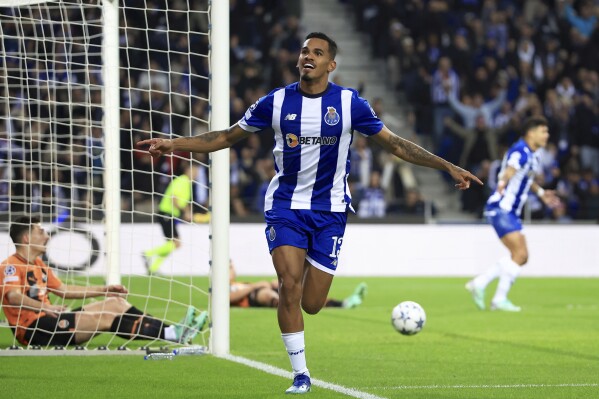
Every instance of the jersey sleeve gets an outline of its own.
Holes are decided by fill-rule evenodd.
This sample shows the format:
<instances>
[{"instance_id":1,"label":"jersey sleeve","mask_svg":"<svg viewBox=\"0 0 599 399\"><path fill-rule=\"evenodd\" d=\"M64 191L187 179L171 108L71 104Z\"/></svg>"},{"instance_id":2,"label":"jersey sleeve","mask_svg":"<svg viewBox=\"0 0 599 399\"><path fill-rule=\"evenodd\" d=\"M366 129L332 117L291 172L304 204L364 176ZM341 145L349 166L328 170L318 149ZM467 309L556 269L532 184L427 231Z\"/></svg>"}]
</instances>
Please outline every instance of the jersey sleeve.
<instances>
[{"instance_id":1,"label":"jersey sleeve","mask_svg":"<svg viewBox=\"0 0 599 399\"><path fill-rule=\"evenodd\" d=\"M8 264L10 263L5 263L0 266L0 275L1 281L0 288L0 292L4 296L10 291L15 290L21 291L24 284L25 276L23 272L23 268L18 265Z\"/></svg>"},{"instance_id":2,"label":"jersey sleeve","mask_svg":"<svg viewBox=\"0 0 599 399\"><path fill-rule=\"evenodd\" d=\"M272 126L273 103L273 93L271 93L261 98L249 107L242 118L238 121L238 125L244 130L250 132L255 132L269 128Z\"/></svg>"},{"instance_id":3,"label":"jersey sleeve","mask_svg":"<svg viewBox=\"0 0 599 399\"><path fill-rule=\"evenodd\" d=\"M356 94L352 97L351 112L351 126L353 130L356 130L368 136L371 136L380 132L383 127L383 122L378 117L368 102L368 101L360 97Z\"/></svg>"},{"instance_id":4,"label":"jersey sleeve","mask_svg":"<svg viewBox=\"0 0 599 399\"><path fill-rule=\"evenodd\" d=\"M519 149L509 154L507 161L507 165L517 170L518 170L523 167L526 163L528 159L528 154L524 151L520 149Z\"/></svg>"}]
</instances>

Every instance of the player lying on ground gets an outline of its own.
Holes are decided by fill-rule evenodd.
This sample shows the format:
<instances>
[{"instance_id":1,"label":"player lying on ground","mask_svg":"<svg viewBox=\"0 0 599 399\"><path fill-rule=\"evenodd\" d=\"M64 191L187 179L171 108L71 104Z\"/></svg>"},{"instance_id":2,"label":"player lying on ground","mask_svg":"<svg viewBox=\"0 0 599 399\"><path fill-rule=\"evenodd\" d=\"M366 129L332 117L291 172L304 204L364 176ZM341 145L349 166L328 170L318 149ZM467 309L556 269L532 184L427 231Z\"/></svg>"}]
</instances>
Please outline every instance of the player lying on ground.
<instances>
[{"instance_id":1,"label":"player lying on ground","mask_svg":"<svg viewBox=\"0 0 599 399\"><path fill-rule=\"evenodd\" d=\"M233 307L278 307L279 299L279 281L276 279L269 281L264 280L256 282L243 282L237 281L237 274L232 260L230 263L230 305ZM354 290L352 294L343 300L327 298L324 307L354 308L362 304L365 295L367 291L367 283L361 282Z\"/></svg>"}]
</instances>

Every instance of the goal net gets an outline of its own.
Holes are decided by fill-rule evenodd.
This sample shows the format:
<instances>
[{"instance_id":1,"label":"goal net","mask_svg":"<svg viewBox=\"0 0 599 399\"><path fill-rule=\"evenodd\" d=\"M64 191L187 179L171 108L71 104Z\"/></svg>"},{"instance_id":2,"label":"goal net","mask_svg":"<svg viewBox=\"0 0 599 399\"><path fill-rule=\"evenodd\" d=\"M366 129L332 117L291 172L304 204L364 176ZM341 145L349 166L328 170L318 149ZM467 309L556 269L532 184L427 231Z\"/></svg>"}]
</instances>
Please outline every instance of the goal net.
<instances>
[{"instance_id":1,"label":"goal net","mask_svg":"<svg viewBox=\"0 0 599 399\"><path fill-rule=\"evenodd\" d=\"M66 285L122 284L128 288L127 302L169 325L177 325L192 305L200 311L210 311L211 199L209 158L183 152L153 160L144 150L136 149L135 143L146 138L195 135L208 130L210 115L210 9L208 0L104 1L63 0L59 1L0 1L0 221L0 255L4 260L16 251L8 234L10 222L22 215L38 216L51 236L44 259ZM144 346L164 346L170 343L159 339L137 340L126 339L105 331L84 345L90 349L101 347L134 349ZM0 327L0 349L22 345L16 339L3 313ZM105 299L100 297L72 300L50 295L52 302L73 309ZM193 340L194 344L209 346L210 320ZM185 195L171 195L175 179ZM34 281L22 284L27 293L32 293Z\"/></svg>"}]
</instances>

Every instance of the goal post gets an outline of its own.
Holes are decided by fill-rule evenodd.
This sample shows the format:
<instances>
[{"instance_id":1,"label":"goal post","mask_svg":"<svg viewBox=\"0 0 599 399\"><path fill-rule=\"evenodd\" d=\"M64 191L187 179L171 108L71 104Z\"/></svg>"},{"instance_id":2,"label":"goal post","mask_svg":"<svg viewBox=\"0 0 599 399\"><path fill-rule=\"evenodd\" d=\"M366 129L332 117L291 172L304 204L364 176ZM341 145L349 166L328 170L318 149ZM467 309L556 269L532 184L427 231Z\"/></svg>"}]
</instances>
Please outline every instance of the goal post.
<instances>
[{"instance_id":1,"label":"goal post","mask_svg":"<svg viewBox=\"0 0 599 399\"><path fill-rule=\"evenodd\" d=\"M212 352L219 357L229 354L229 261L229 226L230 216L229 148L211 154L212 190L212 221L212 323L211 346ZM211 38L211 91L212 113L210 121L210 130L220 130L229 128L229 0L214 1L211 7L211 22L210 26Z\"/></svg>"},{"instance_id":2,"label":"goal post","mask_svg":"<svg viewBox=\"0 0 599 399\"><path fill-rule=\"evenodd\" d=\"M102 0L103 18L103 42L102 46L103 86L104 130L105 160L104 181L105 193L104 197L105 209L106 247L106 284L121 284L121 270L119 262L120 247L121 201L120 156L120 115L119 46L119 19L118 0Z\"/></svg>"},{"instance_id":3,"label":"goal post","mask_svg":"<svg viewBox=\"0 0 599 399\"><path fill-rule=\"evenodd\" d=\"M137 287L129 296L130 302L170 324L177 322L187 306L199 304L210 313L210 328L199 335L199 343L207 345L212 353L220 357L229 353L229 150L223 150L200 159L182 153L152 161L146 152L136 149L135 142L145 138L195 134L229 127L229 1L187 0L144 2L109 0L0 0L0 52L0 95L0 135L4 129L7 148L0 148L6 168L0 168L0 258L6 259L14 248L7 233L9 222L23 213L41 214L52 234L46 259L66 284L121 284ZM140 254L165 240L159 223L160 203L167 185L177 177L177 167L190 162L200 170L194 180L193 208L204 213L197 224L179 221L181 247L166 257L158 273L146 274ZM99 341L110 345L124 344L113 336ZM2 203L2 187L8 187L10 202ZM7 330L0 322L0 348ZM13 172L18 165L24 173ZM55 301L70 306L74 303Z\"/></svg>"}]
</instances>

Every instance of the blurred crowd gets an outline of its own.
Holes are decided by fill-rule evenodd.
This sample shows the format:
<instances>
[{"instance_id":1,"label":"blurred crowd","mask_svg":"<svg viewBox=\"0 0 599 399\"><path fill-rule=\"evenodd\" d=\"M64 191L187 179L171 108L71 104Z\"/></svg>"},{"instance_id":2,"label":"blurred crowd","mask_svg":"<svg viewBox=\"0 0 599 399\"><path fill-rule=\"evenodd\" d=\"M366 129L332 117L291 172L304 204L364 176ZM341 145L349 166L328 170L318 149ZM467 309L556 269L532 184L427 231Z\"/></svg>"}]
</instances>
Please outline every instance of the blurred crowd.
<instances>
[{"instance_id":1,"label":"blurred crowd","mask_svg":"<svg viewBox=\"0 0 599 399\"><path fill-rule=\"evenodd\" d=\"M475 172L487 185L463 193L463 209L478 216L494 184L498 163L504 150L518 138L519 126L525 116L543 114L550 120L551 143L543 153L542 187L557 189L564 202L563 210L545 210L539 201L531 201L533 217L560 220L599 218L599 32L597 28L597 5L594 1L422 0L343 0L355 17L355 28L364 33L373 57L385 60L390 88L408 108L407 131L428 149ZM0 87L0 158L22 161L23 168L7 170L7 162L0 163L0 211L8 210L8 198L23 198L22 207L77 206L86 209L102 202L103 153L100 57L101 32L99 7L91 6L82 13L75 8L68 10L70 19L76 21L67 32L61 23L22 25L24 41L15 39L18 27L9 21L14 10L1 8L4 58L1 79L9 83ZM179 174L179 163L190 154L153 159L133 145L144 138L194 135L207 131L209 115L208 0L121 0L120 35L120 92L122 209L151 210L173 175ZM272 89L297 81L296 60L306 33L301 26L302 0L230 0L230 122L235 123L252 103ZM426 207L410 166L385 155L357 133L353 143L351 184L359 217L380 217L390 214L423 215ZM272 132L261 132L230 150L232 214L240 217L261 213L266 186L275 173L271 151L273 144ZM208 172L203 167L196 183L195 200L204 210L207 205ZM368 98L377 113L394 131L407 125L386 114L381 98ZM196 160L207 166L207 157L196 155ZM31 58L18 57L25 46ZM46 18L63 18L56 10ZM13 212L23 210L13 204Z\"/></svg>"},{"instance_id":2,"label":"blurred crowd","mask_svg":"<svg viewBox=\"0 0 599 399\"><path fill-rule=\"evenodd\" d=\"M590 0L530 0L522 1L500 0L346 0L354 11L356 28L367 35L373 57L383 59L387 66L389 84L409 107L409 120L425 146L455 163L472 170L486 183L485 187L472 189L462 194L462 209L480 216L489 193L494 189L500 160L505 150L519 138L521 122L528 116L543 115L549 120L551 137L548 147L541 151L542 171L539 182L543 187L556 190L564 205L554 210L544 209L542 203L532 196L529 209L533 218L558 220L599 219L599 32L597 21L599 14L599 2Z\"/></svg>"}]
</instances>

